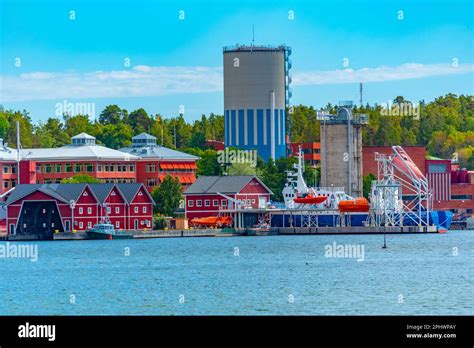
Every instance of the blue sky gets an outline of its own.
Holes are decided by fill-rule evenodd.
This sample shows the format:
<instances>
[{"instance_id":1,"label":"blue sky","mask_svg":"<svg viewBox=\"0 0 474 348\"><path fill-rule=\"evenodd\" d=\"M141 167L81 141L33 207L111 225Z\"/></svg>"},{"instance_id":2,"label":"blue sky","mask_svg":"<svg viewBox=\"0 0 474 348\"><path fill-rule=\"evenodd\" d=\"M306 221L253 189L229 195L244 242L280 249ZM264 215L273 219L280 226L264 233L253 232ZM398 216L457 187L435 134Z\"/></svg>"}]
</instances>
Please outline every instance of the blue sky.
<instances>
[{"instance_id":1,"label":"blue sky","mask_svg":"<svg viewBox=\"0 0 474 348\"><path fill-rule=\"evenodd\" d=\"M304 104L318 107L348 99L358 100L358 81L364 82L365 102L384 103L398 95L417 101L421 99L428 101L444 93L474 94L474 62L473 1L438 1L393 0L365 1L226 1L142 0L134 1L0 0L0 102L5 108L26 109L36 122L56 115L56 103L95 103L96 115L108 104L117 104L130 110L143 107L151 114L176 115L181 104L185 106L185 117L192 119L211 112L223 113L222 74L222 46L252 42L252 24L255 28L255 44L284 44L292 47L293 104ZM343 66L344 58L348 59L349 66ZM71 21L71 11L75 11L75 19ZM123 65L128 57L131 66ZM180 19L180 11L184 11L184 20Z\"/></svg>"}]
</instances>

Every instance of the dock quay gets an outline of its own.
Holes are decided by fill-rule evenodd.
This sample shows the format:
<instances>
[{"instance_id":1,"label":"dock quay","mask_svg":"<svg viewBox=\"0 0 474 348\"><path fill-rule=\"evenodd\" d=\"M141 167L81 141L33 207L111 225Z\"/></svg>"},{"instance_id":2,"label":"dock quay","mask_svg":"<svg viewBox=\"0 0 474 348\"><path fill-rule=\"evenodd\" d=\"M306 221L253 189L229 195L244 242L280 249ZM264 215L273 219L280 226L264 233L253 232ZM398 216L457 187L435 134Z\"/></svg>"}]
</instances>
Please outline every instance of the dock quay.
<instances>
[{"instance_id":1,"label":"dock quay","mask_svg":"<svg viewBox=\"0 0 474 348\"><path fill-rule=\"evenodd\" d=\"M133 234L132 239L165 238L216 237L258 236L309 235L359 235L382 234L409 234L432 233L438 233L436 226L389 226L385 227L375 226L332 226L330 227L272 227L267 229L249 228L195 229L162 230L142 231L127 231ZM88 240L86 232L60 232L53 235L53 240ZM37 241L38 237L34 235L9 235L0 240L11 241Z\"/></svg>"}]
</instances>

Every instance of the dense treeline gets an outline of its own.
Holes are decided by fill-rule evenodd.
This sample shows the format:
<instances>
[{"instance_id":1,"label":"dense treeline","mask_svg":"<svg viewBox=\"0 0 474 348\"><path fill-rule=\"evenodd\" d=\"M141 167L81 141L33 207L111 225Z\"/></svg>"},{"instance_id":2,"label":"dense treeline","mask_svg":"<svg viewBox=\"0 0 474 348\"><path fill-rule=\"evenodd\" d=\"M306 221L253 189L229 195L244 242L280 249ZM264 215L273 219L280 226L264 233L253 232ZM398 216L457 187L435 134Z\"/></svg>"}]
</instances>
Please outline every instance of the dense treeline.
<instances>
[{"instance_id":1,"label":"dense treeline","mask_svg":"<svg viewBox=\"0 0 474 348\"><path fill-rule=\"evenodd\" d=\"M0 109L0 136L14 148L16 141L16 120L20 122L22 147L54 147L69 144L71 137L84 131L96 137L98 142L112 148L119 148L130 144L131 137L144 131L156 136L159 144L193 153L202 158L202 164L198 170L199 174L218 174L227 169L217 162L217 153L205 146L205 139L224 140L224 116L211 114L189 123L182 115L166 118L159 115L150 115L142 108L130 112L115 105L108 105L94 121L86 115L64 115L62 119L55 117L48 118L45 122L33 123L27 111L16 111ZM415 105L401 97L395 98L387 116L387 108L381 105L354 107L354 113L366 113L369 117L369 123L363 132L364 145L426 145L430 155L445 158L457 158L462 166L474 169L474 102L472 96L448 94L428 103L421 102ZM290 110L291 139L295 142L310 141L319 141L320 135L316 108L299 105ZM419 108L407 115L397 113L397 107L408 104ZM337 106L328 104L324 109L332 113L337 113Z\"/></svg>"},{"instance_id":2,"label":"dense treeline","mask_svg":"<svg viewBox=\"0 0 474 348\"><path fill-rule=\"evenodd\" d=\"M144 131L157 137L157 143L171 148L184 149L190 147L205 148L205 139L213 139L223 141L224 127L224 121L222 116L212 114L207 117L203 115L200 120L190 123L186 122L182 114L176 117L166 118L159 115L150 115L142 108L130 112L115 105L108 105L100 114L95 121L86 115L78 115L72 116L65 114L62 119L55 117L48 118L45 122L34 124L27 111L15 111L0 109L0 135L10 146L15 147L16 141L16 121L20 122L21 141L23 148L36 147L55 147L69 144L71 137L82 132L85 132L96 137L99 143L111 148L118 148L130 145L132 137Z\"/></svg>"}]
</instances>

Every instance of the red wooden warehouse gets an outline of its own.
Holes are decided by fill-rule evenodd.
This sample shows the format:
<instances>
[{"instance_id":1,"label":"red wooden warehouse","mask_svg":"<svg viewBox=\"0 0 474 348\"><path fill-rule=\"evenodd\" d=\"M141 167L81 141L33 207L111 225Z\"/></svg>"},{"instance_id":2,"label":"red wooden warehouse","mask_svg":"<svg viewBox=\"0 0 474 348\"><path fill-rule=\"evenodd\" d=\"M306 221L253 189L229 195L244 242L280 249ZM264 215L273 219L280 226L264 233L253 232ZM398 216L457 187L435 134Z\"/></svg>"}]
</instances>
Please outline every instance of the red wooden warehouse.
<instances>
[{"instance_id":1,"label":"red wooden warehouse","mask_svg":"<svg viewBox=\"0 0 474 348\"><path fill-rule=\"evenodd\" d=\"M270 201L271 190L256 176L249 175L247 176L201 176L186 190L185 195L186 200L185 205L186 218L191 219L198 217L216 216L221 212L226 210L235 204L236 200L241 201L243 205L254 208L263 207Z\"/></svg>"},{"instance_id":2,"label":"red wooden warehouse","mask_svg":"<svg viewBox=\"0 0 474 348\"><path fill-rule=\"evenodd\" d=\"M35 236L40 239L51 239L54 232L82 231L92 228L94 224L107 220L114 225L116 229L134 229L138 230L151 229L152 225L152 210L155 203L144 185L136 183L124 184L107 183L109 184L42 184L18 185L9 195L6 201L6 225L10 234L14 235Z\"/></svg>"}]
</instances>

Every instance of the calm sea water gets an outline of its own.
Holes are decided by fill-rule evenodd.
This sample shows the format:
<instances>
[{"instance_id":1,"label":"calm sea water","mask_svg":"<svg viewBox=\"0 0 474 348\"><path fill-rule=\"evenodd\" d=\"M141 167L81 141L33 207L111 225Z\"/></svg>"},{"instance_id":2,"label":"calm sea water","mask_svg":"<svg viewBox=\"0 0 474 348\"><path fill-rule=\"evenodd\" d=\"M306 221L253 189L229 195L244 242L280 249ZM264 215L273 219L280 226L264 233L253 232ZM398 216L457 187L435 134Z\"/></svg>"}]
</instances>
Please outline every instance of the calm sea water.
<instances>
[{"instance_id":1,"label":"calm sea water","mask_svg":"<svg viewBox=\"0 0 474 348\"><path fill-rule=\"evenodd\" d=\"M382 249L383 236L293 236L214 238L182 238L141 240L38 242L38 262L25 259L0 258L0 314L5 315L271 315L388 315L392 314L437 315L474 314L474 231L451 231L446 234L402 235L387 235L388 249ZM354 244L364 246L364 262L352 258L325 258L325 245L337 245Z\"/></svg>"}]
</instances>

